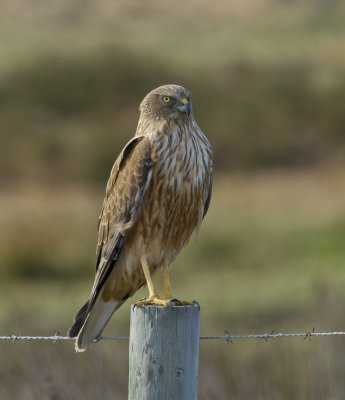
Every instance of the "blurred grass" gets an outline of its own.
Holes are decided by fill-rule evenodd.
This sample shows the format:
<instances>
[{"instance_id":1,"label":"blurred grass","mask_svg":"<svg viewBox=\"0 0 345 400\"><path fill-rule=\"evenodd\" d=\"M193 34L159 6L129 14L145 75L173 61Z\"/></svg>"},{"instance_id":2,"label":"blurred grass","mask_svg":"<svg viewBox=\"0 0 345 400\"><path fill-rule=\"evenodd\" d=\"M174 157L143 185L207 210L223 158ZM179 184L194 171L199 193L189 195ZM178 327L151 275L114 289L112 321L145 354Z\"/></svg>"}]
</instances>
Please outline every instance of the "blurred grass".
<instances>
[{"instance_id":1,"label":"blurred grass","mask_svg":"<svg viewBox=\"0 0 345 400\"><path fill-rule=\"evenodd\" d=\"M318 331L343 330L344 301L345 211L345 132L345 54L344 3L336 0L277 1L269 0L162 2L158 0L105 2L4 0L0 4L0 303L0 326L3 334L49 334L66 331L77 309L88 298L93 278L97 219L103 197L104 186L115 157L135 131L140 100L152 87L171 82L182 84L192 90L195 117L215 148L215 187L210 211L204 222L198 242L192 241L177 260L171 274L176 297L198 299L202 308L201 335L221 335L226 328L233 334L310 330L314 325ZM290 339L269 342L201 343L199 399L339 399L345 396L343 338L314 338L311 343ZM0 343L0 399L106 399L127 397L127 342L100 342L83 355L74 355L73 344L21 343ZM115 315L104 333L114 335L128 335L129 301ZM155 277L156 286L162 291L162 272ZM147 294L144 288L135 295L134 301Z\"/></svg>"},{"instance_id":2,"label":"blurred grass","mask_svg":"<svg viewBox=\"0 0 345 400\"><path fill-rule=\"evenodd\" d=\"M38 177L43 181L81 181L95 183L107 175L115 154L134 133L138 114L137 110L140 100L150 88L171 80L182 83L191 88L194 94L195 113L200 126L212 136L218 170L237 169L251 170L260 168L308 166L343 159L344 141L343 128L345 124L343 105L345 101L345 70L325 72L331 76L322 78L315 65L301 64L270 66L256 65L246 61L238 60L211 71L204 69L194 79L192 70L188 71L191 77L187 79L160 62L148 67L142 58L132 55L117 48L106 48L90 57L78 55L77 59L53 55L41 57L32 67L12 71L7 78L3 94L0 120L5 137L4 146L16 152L4 152L1 158L1 178L5 181Z\"/></svg>"},{"instance_id":3,"label":"blurred grass","mask_svg":"<svg viewBox=\"0 0 345 400\"><path fill-rule=\"evenodd\" d=\"M212 206L202 228L198 241L193 240L177 260L172 271L172 283L176 297L197 299L201 304L201 335L221 335L226 328L233 334L278 331L304 331L316 326L317 331L343 330L345 272L343 267L345 230L345 178L344 171L320 169L311 171L224 175L216 179ZM2 230L1 255L0 323L4 333L47 334L66 331L76 310L88 296L93 278L95 228L101 197L100 193L84 189L77 192L72 188L63 192L25 189L18 193L1 195L2 210L0 217ZM226 399L231 394L243 400L260 392L264 398L326 398L345 391L337 369L344 367L341 338L314 338L310 344L296 340L261 342L237 342L229 348L223 343L201 343L200 398ZM6 362L0 369L7 383L13 378L9 364L18 371L29 393L35 398L37 391L52 386L60 398L72 399L80 388L79 378L90 373L88 363L100 364L89 393L96 393L94 385L104 385L104 399L111 395L115 381L119 388L119 398L126 398L126 369L110 365L112 358L126 359L126 344L102 342L96 345L84 356L85 367L73 353L73 343L58 345L17 343L1 345ZM141 290L115 314L104 334L128 336L130 303L146 295L146 288ZM63 370L57 373L37 367L39 379L32 387L32 374L25 370L25 364L38 357L42 351L48 365L69 363L68 391L63 389L67 378ZM0 388L13 397L13 388L5 382ZM155 277L156 286L162 291L162 275L160 271ZM298 384L302 369L305 384ZM327 377L320 383L320 376ZM279 359L279 368L274 362ZM37 259L40 263L33 268Z\"/></svg>"},{"instance_id":4,"label":"blurred grass","mask_svg":"<svg viewBox=\"0 0 345 400\"><path fill-rule=\"evenodd\" d=\"M145 4L145 22L142 18L143 9L139 6L109 5L102 1L96 11L91 2L82 9L66 2L40 8L40 15L28 9L23 13L9 3L2 4L0 22L4 40L0 50L0 121L3 140L2 155L0 159L0 178L7 183L13 180L34 178L46 181L84 181L93 184L106 176L115 156L135 131L138 105L145 94L154 87L169 82L181 83L193 91L195 115L200 125L211 138L215 150L217 170L307 166L343 160L345 145L344 124L345 83L344 28L345 8L341 2L328 2L326 6L317 1L293 3L248 0L242 4L206 6L195 0L187 6L181 2L174 3L174 15L166 14L166 5L153 0Z\"/></svg>"}]
</instances>

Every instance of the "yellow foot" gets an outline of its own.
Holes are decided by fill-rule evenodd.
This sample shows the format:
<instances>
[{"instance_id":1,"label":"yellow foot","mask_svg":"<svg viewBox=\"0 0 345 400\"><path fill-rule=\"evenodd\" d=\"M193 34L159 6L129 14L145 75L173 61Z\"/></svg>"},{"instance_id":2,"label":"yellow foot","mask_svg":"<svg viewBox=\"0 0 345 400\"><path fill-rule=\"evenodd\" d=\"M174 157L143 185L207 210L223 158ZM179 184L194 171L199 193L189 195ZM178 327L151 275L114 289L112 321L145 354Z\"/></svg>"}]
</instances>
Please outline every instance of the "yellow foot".
<instances>
[{"instance_id":1,"label":"yellow foot","mask_svg":"<svg viewBox=\"0 0 345 400\"><path fill-rule=\"evenodd\" d=\"M145 299L138 301L139 302L135 303L135 306L139 308L144 305L151 305L164 306L166 307L171 305L169 302L169 300L163 299L158 298L156 295L153 295L148 298L149 299Z\"/></svg>"}]
</instances>

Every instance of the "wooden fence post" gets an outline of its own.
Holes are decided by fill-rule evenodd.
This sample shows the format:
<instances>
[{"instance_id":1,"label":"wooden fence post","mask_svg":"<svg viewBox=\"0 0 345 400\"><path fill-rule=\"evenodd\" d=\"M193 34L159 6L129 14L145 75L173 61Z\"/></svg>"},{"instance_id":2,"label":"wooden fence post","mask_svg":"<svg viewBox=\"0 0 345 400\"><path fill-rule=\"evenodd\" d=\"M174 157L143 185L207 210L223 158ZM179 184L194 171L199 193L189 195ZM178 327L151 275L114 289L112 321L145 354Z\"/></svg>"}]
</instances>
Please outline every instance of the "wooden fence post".
<instances>
[{"instance_id":1,"label":"wooden fence post","mask_svg":"<svg viewBox=\"0 0 345 400\"><path fill-rule=\"evenodd\" d=\"M131 318L129 352L129 400L197 400L199 339L200 331L200 308L196 306L159 307L155 306L143 306L139 308L132 306L131 313Z\"/></svg>"}]
</instances>

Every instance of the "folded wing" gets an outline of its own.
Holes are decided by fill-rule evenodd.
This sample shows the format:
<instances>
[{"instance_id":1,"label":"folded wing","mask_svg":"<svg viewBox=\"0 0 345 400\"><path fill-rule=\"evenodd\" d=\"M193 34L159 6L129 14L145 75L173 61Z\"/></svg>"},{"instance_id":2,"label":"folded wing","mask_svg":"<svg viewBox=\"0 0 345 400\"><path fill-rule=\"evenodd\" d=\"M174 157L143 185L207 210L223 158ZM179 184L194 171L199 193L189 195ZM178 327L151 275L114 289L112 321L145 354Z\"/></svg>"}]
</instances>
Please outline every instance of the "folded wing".
<instances>
[{"instance_id":1,"label":"folded wing","mask_svg":"<svg viewBox=\"0 0 345 400\"><path fill-rule=\"evenodd\" d=\"M101 332L112 314L124 302L116 302L112 305L101 303L105 301L100 298L100 294L113 269L124 245L128 234L140 215L144 197L151 181L153 162L151 158L151 146L149 140L144 136L139 136L134 138L127 144L114 164L107 184L106 193L99 221L98 241L97 248L96 276L89 301L85 304L76 315L73 325L68 333L71 338L78 335L77 346L80 345L79 351L87 347ZM87 336L87 340L82 339Z\"/></svg>"}]
</instances>

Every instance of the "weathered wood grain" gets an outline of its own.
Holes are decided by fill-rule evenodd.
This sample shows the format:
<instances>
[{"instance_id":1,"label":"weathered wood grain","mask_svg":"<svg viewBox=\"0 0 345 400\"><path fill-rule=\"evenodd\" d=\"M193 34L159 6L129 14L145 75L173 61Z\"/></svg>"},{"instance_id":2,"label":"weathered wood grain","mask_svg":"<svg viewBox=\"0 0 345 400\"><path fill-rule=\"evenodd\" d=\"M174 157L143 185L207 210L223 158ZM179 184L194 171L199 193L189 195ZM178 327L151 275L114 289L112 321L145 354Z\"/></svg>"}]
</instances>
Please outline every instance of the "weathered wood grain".
<instances>
[{"instance_id":1,"label":"weathered wood grain","mask_svg":"<svg viewBox=\"0 0 345 400\"><path fill-rule=\"evenodd\" d=\"M183 306L173 307L144 306L140 308L132 307L131 316L129 355L129 400L197 400L198 361L200 321L200 307Z\"/></svg>"}]
</instances>

